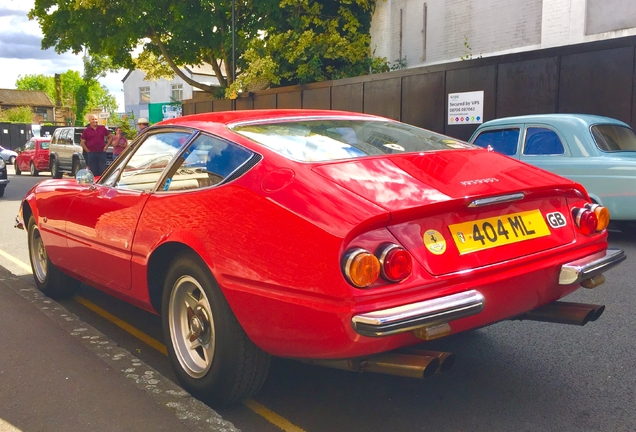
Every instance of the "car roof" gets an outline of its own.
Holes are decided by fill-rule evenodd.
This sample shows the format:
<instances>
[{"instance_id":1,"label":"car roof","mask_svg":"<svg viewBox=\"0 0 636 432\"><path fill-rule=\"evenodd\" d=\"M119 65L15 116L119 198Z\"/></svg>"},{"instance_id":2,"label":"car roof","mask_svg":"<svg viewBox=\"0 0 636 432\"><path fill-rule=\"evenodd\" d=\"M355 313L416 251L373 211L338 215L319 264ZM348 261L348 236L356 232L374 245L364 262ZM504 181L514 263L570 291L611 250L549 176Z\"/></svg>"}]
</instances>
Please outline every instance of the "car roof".
<instances>
[{"instance_id":1,"label":"car roof","mask_svg":"<svg viewBox=\"0 0 636 432\"><path fill-rule=\"evenodd\" d=\"M629 127L625 122L612 118L603 116L588 114L556 113L552 114L540 114L508 117L490 120L482 124L480 127L506 125L516 123L551 123L557 125L567 125L578 124L587 127L597 124L612 124Z\"/></svg>"},{"instance_id":2,"label":"car roof","mask_svg":"<svg viewBox=\"0 0 636 432\"><path fill-rule=\"evenodd\" d=\"M286 118L291 119L319 117L332 117L364 119L378 119L379 117L366 114L331 110L282 109L274 110L244 110L217 112L191 115L170 119L157 123L157 125L178 125L195 127L199 128L206 123L218 123L226 125L235 123L265 120L280 120Z\"/></svg>"}]
</instances>

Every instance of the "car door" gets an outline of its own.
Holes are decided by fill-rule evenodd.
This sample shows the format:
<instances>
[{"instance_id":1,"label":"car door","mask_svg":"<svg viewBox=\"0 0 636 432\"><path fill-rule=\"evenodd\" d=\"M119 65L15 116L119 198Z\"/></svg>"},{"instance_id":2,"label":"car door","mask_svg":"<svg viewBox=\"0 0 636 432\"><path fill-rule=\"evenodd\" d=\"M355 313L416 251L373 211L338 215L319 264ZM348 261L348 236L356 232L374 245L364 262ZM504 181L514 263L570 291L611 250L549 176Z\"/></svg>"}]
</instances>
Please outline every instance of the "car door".
<instances>
[{"instance_id":1,"label":"car door","mask_svg":"<svg viewBox=\"0 0 636 432\"><path fill-rule=\"evenodd\" d=\"M525 162L563 176L571 178L572 170L574 166L569 149L562 133L556 128L550 125L534 124L527 124L522 137L523 141L521 155L520 159Z\"/></svg>"},{"instance_id":2,"label":"car door","mask_svg":"<svg viewBox=\"0 0 636 432\"><path fill-rule=\"evenodd\" d=\"M150 195L154 193L158 182L163 177L164 172L181 148L179 140L187 138L191 133L185 132L164 132L149 135L125 158L117 159L102 176L99 181L79 193L70 207L66 225L69 247L75 248L76 264L76 272L85 276L97 284L118 290L128 290L131 286L131 247L139 218Z\"/></svg>"},{"instance_id":3,"label":"car door","mask_svg":"<svg viewBox=\"0 0 636 432\"><path fill-rule=\"evenodd\" d=\"M22 151L16 160L16 163L21 171L28 171L30 168L30 164L34 157L35 149L35 143L34 139L30 139L25 145Z\"/></svg>"}]
</instances>

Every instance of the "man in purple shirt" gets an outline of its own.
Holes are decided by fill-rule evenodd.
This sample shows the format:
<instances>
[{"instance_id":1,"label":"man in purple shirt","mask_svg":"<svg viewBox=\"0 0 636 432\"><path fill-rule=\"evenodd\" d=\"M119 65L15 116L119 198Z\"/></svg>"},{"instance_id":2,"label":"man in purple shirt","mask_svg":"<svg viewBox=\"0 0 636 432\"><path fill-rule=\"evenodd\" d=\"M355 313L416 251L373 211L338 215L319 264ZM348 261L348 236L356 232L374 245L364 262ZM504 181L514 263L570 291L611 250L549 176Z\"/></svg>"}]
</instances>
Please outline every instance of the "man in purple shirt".
<instances>
[{"instance_id":1,"label":"man in purple shirt","mask_svg":"<svg viewBox=\"0 0 636 432\"><path fill-rule=\"evenodd\" d=\"M89 169L97 176L101 176L107 166L106 150L111 143L112 137L109 130L104 126L98 124L98 120L96 115L90 114L88 118L90 124L81 134L80 144L86 153L87 159L86 163ZM105 137L108 137L108 142L105 144Z\"/></svg>"}]
</instances>

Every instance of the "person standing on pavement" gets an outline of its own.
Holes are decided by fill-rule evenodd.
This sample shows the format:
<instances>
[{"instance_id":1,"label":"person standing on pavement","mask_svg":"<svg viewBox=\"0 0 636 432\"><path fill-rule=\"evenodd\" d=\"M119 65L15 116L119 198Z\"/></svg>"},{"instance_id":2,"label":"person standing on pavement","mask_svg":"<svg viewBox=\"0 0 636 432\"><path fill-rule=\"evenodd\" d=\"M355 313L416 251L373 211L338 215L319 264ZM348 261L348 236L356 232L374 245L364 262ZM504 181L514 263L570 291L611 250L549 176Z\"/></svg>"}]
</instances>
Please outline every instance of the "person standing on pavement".
<instances>
[{"instance_id":1,"label":"person standing on pavement","mask_svg":"<svg viewBox=\"0 0 636 432\"><path fill-rule=\"evenodd\" d=\"M112 140L113 150L113 158L118 157L121 152L128 146L128 141L121 127L117 127L114 136Z\"/></svg>"},{"instance_id":2,"label":"person standing on pavement","mask_svg":"<svg viewBox=\"0 0 636 432\"><path fill-rule=\"evenodd\" d=\"M97 115L91 114L88 117L89 125L81 134L80 144L86 153L87 159L86 164L95 176L101 176L107 166L106 150L113 140L109 130L104 126L98 124ZM105 144L106 137L108 137L107 143Z\"/></svg>"}]
</instances>

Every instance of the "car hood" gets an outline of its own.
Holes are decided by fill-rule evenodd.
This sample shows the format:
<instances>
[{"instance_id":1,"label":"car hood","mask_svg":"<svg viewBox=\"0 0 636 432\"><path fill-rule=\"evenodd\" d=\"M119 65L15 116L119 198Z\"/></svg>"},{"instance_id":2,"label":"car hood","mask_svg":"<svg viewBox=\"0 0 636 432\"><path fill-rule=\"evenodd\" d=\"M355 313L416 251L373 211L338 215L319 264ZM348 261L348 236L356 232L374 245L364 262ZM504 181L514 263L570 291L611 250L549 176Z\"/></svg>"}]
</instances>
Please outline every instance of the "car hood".
<instances>
[{"instance_id":1,"label":"car hood","mask_svg":"<svg viewBox=\"0 0 636 432\"><path fill-rule=\"evenodd\" d=\"M347 189L390 211L395 211L458 199L473 199L477 197L493 196L522 190L561 187L571 187L576 183L557 175L493 152L469 149L471 150L452 150L394 155L387 157L365 158L322 165L312 168L318 173Z\"/></svg>"}]
</instances>

